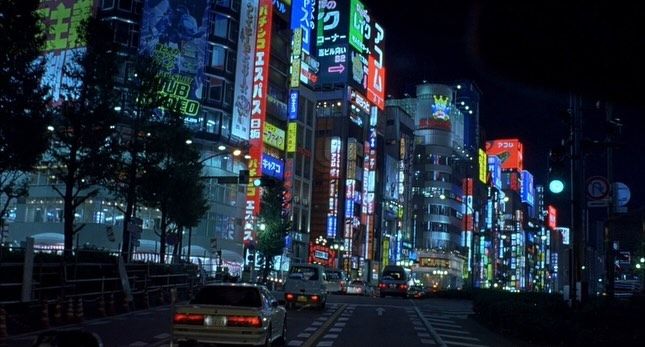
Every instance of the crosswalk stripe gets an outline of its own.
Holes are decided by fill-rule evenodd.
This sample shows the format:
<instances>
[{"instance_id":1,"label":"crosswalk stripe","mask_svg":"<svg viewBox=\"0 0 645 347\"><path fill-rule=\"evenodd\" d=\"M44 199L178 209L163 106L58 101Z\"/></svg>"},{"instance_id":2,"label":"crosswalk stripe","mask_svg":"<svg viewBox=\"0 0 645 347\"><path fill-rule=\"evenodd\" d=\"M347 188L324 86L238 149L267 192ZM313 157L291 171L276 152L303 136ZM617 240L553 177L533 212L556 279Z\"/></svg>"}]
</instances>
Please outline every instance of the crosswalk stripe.
<instances>
[{"instance_id":1,"label":"crosswalk stripe","mask_svg":"<svg viewBox=\"0 0 645 347\"><path fill-rule=\"evenodd\" d=\"M477 338L465 336L450 335L439 333L439 334L442 338L449 339L458 339L474 341L479 341L479 339Z\"/></svg>"},{"instance_id":2,"label":"crosswalk stripe","mask_svg":"<svg viewBox=\"0 0 645 347\"><path fill-rule=\"evenodd\" d=\"M433 326L445 326L450 327L461 328L461 326L460 325L447 323L441 322L435 322L433 321L431 322Z\"/></svg>"},{"instance_id":3,"label":"crosswalk stripe","mask_svg":"<svg viewBox=\"0 0 645 347\"><path fill-rule=\"evenodd\" d=\"M471 333L465 330L459 330L443 328L434 328L439 332L457 333L460 334L469 334Z\"/></svg>"},{"instance_id":4,"label":"crosswalk stripe","mask_svg":"<svg viewBox=\"0 0 645 347\"><path fill-rule=\"evenodd\" d=\"M288 346L301 346L303 343L303 341L299 340L291 340L293 341L289 341Z\"/></svg>"},{"instance_id":5,"label":"crosswalk stripe","mask_svg":"<svg viewBox=\"0 0 645 347\"><path fill-rule=\"evenodd\" d=\"M468 343L464 342L448 341L444 341L446 345L462 346L467 347L488 347L487 345L475 344Z\"/></svg>"}]
</instances>

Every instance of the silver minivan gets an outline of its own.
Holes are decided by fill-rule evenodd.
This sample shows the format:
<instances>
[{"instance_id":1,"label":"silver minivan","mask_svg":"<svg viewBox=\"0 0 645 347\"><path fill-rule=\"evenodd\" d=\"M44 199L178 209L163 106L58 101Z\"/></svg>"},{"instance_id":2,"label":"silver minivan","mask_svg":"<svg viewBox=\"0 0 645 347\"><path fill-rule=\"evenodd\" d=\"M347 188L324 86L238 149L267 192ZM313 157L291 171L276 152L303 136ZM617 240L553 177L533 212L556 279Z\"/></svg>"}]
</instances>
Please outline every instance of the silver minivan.
<instances>
[{"instance_id":1,"label":"silver minivan","mask_svg":"<svg viewBox=\"0 0 645 347\"><path fill-rule=\"evenodd\" d=\"M319 309L324 309L327 298L327 284L325 271L323 266L315 264L292 265L287 278L283 287L285 301L288 309L297 306L312 306Z\"/></svg>"}]
</instances>

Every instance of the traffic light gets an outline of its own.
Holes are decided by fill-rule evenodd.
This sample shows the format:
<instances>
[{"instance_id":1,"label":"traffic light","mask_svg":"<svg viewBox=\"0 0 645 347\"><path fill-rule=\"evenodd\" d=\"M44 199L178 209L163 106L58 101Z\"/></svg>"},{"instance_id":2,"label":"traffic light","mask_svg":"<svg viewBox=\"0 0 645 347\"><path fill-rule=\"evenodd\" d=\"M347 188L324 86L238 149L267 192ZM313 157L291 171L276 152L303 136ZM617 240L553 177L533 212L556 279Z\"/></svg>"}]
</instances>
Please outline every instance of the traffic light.
<instances>
[{"instance_id":1,"label":"traffic light","mask_svg":"<svg viewBox=\"0 0 645 347\"><path fill-rule=\"evenodd\" d=\"M275 186L280 183L276 180L276 179L268 177L259 177L254 179L253 184L254 186L259 187L266 187Z\"/></svg>"},{"instance_id":2,"label":"traffic light","mask_svg":"<svg viewBox=\"0 0 645 347\"><path fill-rule=\"evenodd\" d=\"M239 184L247 184L249 181L249 170L239 170L239 174L238 179Z\"/></svg>"},{"instance_id":3,"label":"traffic light","mask_svg":"<svg viewBox=\"0 0 645 347\"><path fill-rule=\"evenodd\" d=\"M559 194L564 191L565 187L566 177L566 151L564 145L560 145L551 149L549 156L549 179L548 183L549 191L555 194Z\"/></svg>"}]
</instances>

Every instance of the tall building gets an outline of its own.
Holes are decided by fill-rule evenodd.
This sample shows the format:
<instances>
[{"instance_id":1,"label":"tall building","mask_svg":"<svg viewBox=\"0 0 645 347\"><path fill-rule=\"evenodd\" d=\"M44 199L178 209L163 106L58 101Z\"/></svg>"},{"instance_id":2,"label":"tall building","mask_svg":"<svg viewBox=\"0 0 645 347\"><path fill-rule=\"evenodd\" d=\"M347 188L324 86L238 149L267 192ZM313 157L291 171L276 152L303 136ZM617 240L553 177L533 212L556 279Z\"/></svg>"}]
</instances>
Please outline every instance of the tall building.
<instances>
[{"instance_id":1,"label":"tall building","mask_svg":"<svg viewBox=\"0 0 645 347\"><path fill-rule=\"evenodd\" d=\"M338 251L337 265L358 277L371 280L369 273L378 274L382 250L380 246L380 197L377 159L383 148L385 81L385 31L360 1L336 2L336 7L324 6L325 2L319 2L316 31L316 53L320 66L318 74L314 173L313 206L311 218L311 240L321 238L326 240L330 247Z\"/></svg>"},{"instance_id":2,"label":"tall building","mask_svg":"<svg viewBox=\"0 0 645 347\"><path fill-rule=\"evenodd\" d=\"M413 164L412 187L412 212L414 243L417 250L418 264L416 268L425 282L433 285L440 282L443 287L459 288L466 284L465 279L472 279L472 269L475 263L473 250L475 246L474 235L479 234L479 212L481 208L474 198L482 189L477 177L479 168L475 160L478 156L478 130L472 128L477 126L479 94L474 84L468 84L471 91L470 97L460 95L460 90L467 90L463 84L449 85L425 83L417 86L416 98L408 98L388 101L389 105L397 105L414 113L414 134L415 138Z\"/></svg>"}]
</instances>

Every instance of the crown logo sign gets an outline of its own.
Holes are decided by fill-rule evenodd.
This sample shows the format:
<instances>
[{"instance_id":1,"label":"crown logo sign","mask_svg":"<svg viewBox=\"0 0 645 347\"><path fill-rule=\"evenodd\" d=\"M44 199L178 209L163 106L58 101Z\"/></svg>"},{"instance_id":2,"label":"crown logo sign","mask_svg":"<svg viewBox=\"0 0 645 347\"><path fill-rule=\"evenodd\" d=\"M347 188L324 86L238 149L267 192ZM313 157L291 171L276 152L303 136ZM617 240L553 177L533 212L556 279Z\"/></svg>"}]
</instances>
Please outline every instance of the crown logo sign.
<instances>
[{"instance_id":1,"label":"crown logo sign","mask_svg":"<svg viewBox=\"0 0 645 347\"><path fill-rule=\"evenodd\" d=\"M435 106L439 109L446 109L448 105L449 98L447 96L437 95L433 95L434 102Z\"/></svg>"}]
</instances>

